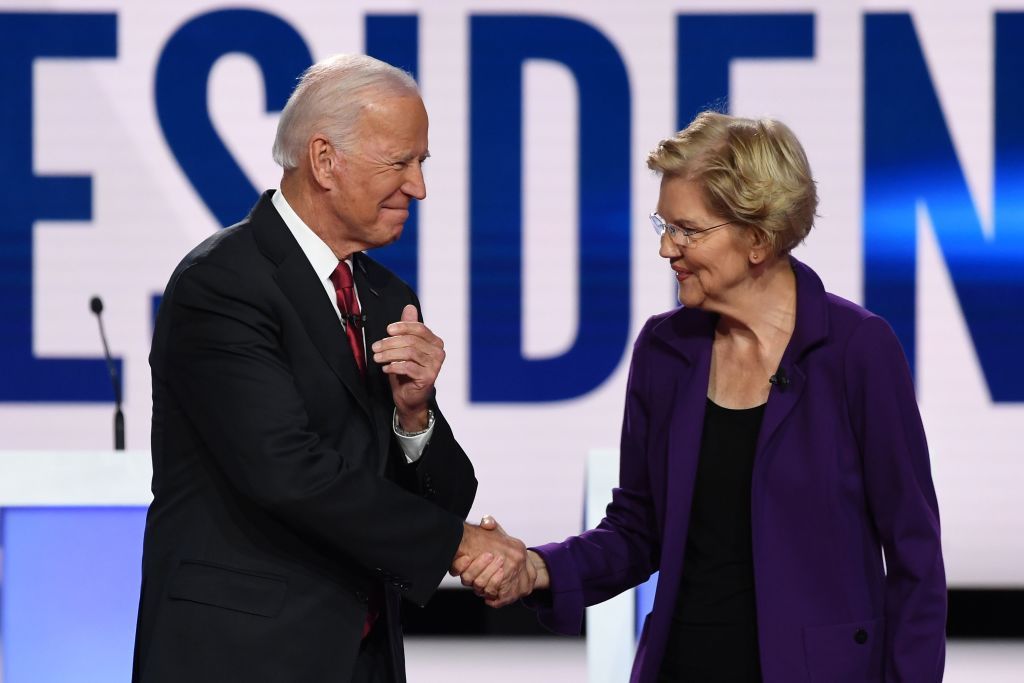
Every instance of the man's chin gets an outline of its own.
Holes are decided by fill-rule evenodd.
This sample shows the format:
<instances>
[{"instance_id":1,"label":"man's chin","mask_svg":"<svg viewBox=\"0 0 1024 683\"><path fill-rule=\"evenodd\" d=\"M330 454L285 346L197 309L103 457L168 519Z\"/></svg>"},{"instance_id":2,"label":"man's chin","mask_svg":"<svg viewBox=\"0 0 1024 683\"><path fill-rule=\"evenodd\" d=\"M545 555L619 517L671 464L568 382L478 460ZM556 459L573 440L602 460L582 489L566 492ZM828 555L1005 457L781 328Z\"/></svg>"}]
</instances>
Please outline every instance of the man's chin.
<instances>
[{"instance_id":1,"label":"man's chin","mask_svg":"<svg viewBox=\"0 0 1024 683\"><path fill-rule=\"evenodd\" d=\"M387 246L399 240L404 230L404 222L396 225L388 226L380 231L380 239L375 241L373 248L379 248Z\"/></svg>"}]
</instances>

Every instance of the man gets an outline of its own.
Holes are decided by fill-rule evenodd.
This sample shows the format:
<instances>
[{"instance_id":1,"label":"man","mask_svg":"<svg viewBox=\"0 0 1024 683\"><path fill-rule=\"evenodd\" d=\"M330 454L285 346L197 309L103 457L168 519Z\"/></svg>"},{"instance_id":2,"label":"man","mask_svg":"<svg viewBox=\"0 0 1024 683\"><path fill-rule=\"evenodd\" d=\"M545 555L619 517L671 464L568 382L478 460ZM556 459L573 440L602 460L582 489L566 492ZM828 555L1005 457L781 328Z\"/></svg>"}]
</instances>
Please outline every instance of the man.
<instances>
[{"instance_id":1,"label":"man","mask_svg":"<svg viewBox=\"0 0 1024 683\"><path fill-rule=\"evenodd\" d=\"M422 166L427 157L427 116L413 80L395 68L364 56L335 56L308 69L282 113L273 154L284 170L279 191L265 193L245 220L209 238L186 257L171 276L159 312L150 359L153 376L153 501L147 520L133 681L401 682L405 680L399 613L401 596L423 606L454 561L496 564L507 582L526 580L525 547L496 529L463 524L477 488L473 470L432 397L444 356L443 342L420 321L417 298L407 285L361 251L398 240L411 202L426 197Z\"/></svg>"}]
</instances>

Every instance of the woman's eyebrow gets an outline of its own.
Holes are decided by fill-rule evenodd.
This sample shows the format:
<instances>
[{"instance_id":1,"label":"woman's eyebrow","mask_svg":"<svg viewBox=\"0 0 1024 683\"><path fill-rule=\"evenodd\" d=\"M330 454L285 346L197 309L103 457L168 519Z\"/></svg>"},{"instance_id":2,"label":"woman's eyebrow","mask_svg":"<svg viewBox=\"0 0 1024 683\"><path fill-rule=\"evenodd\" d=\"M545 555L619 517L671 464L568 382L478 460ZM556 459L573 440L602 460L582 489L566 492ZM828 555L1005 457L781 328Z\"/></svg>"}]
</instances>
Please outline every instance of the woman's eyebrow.
<instances>
[{"instance_id":1,"label":"woman's eyebrow","mask_svg":"<svg viewBox=\"0 0 1024 683\"><path fill-rule=\"evenodd\" d=\"M675 225L682 227L683 226L691 226L695 224L693 220L685 218L679 217L663 217L666 222Z\"/></svg>"}]
</instances>

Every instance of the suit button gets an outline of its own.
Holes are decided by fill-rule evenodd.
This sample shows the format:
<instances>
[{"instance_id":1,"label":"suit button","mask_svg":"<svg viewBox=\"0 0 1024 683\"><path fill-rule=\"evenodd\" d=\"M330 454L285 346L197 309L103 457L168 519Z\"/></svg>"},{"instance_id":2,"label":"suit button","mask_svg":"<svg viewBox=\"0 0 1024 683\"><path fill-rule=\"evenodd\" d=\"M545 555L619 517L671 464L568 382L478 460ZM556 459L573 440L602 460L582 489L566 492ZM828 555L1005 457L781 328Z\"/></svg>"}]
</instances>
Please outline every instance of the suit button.
<instances>
[{"instance_id":1,"label":"suit button","mask_svg":"<svg viewBox=\"0 0 1024 683\"><path fill-rule=\"evenodd\" d=\"M854 639L857 644L865 644L868 639L868 634L866 630L862 629L858 629L854 635Z\"/></svg>"}]
</instances>

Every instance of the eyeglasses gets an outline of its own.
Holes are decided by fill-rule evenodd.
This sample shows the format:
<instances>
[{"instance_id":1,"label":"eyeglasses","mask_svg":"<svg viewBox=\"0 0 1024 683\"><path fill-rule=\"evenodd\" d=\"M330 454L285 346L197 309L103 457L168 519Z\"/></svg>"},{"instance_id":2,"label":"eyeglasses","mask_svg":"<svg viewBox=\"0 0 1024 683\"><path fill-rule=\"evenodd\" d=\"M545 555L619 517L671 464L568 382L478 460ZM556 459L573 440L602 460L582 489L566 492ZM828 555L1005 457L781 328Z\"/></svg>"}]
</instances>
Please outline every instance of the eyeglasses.
<instances>
[{"instance_id":1,"label":"eyeglasses","mask_svg":"<svg viewBox=\"0 0 1024 683\"><path fill-rule=\"evenodd\" d=\"M732 223L732 221L728 221L707 228L699 229L694 229L677 226L666 222L657 212L653 212L649 216L652 226L659 238L667 232L671 240L679 246L690 247L696 243L695 237L699 235Z\"/></svg>"}]
</instances>

